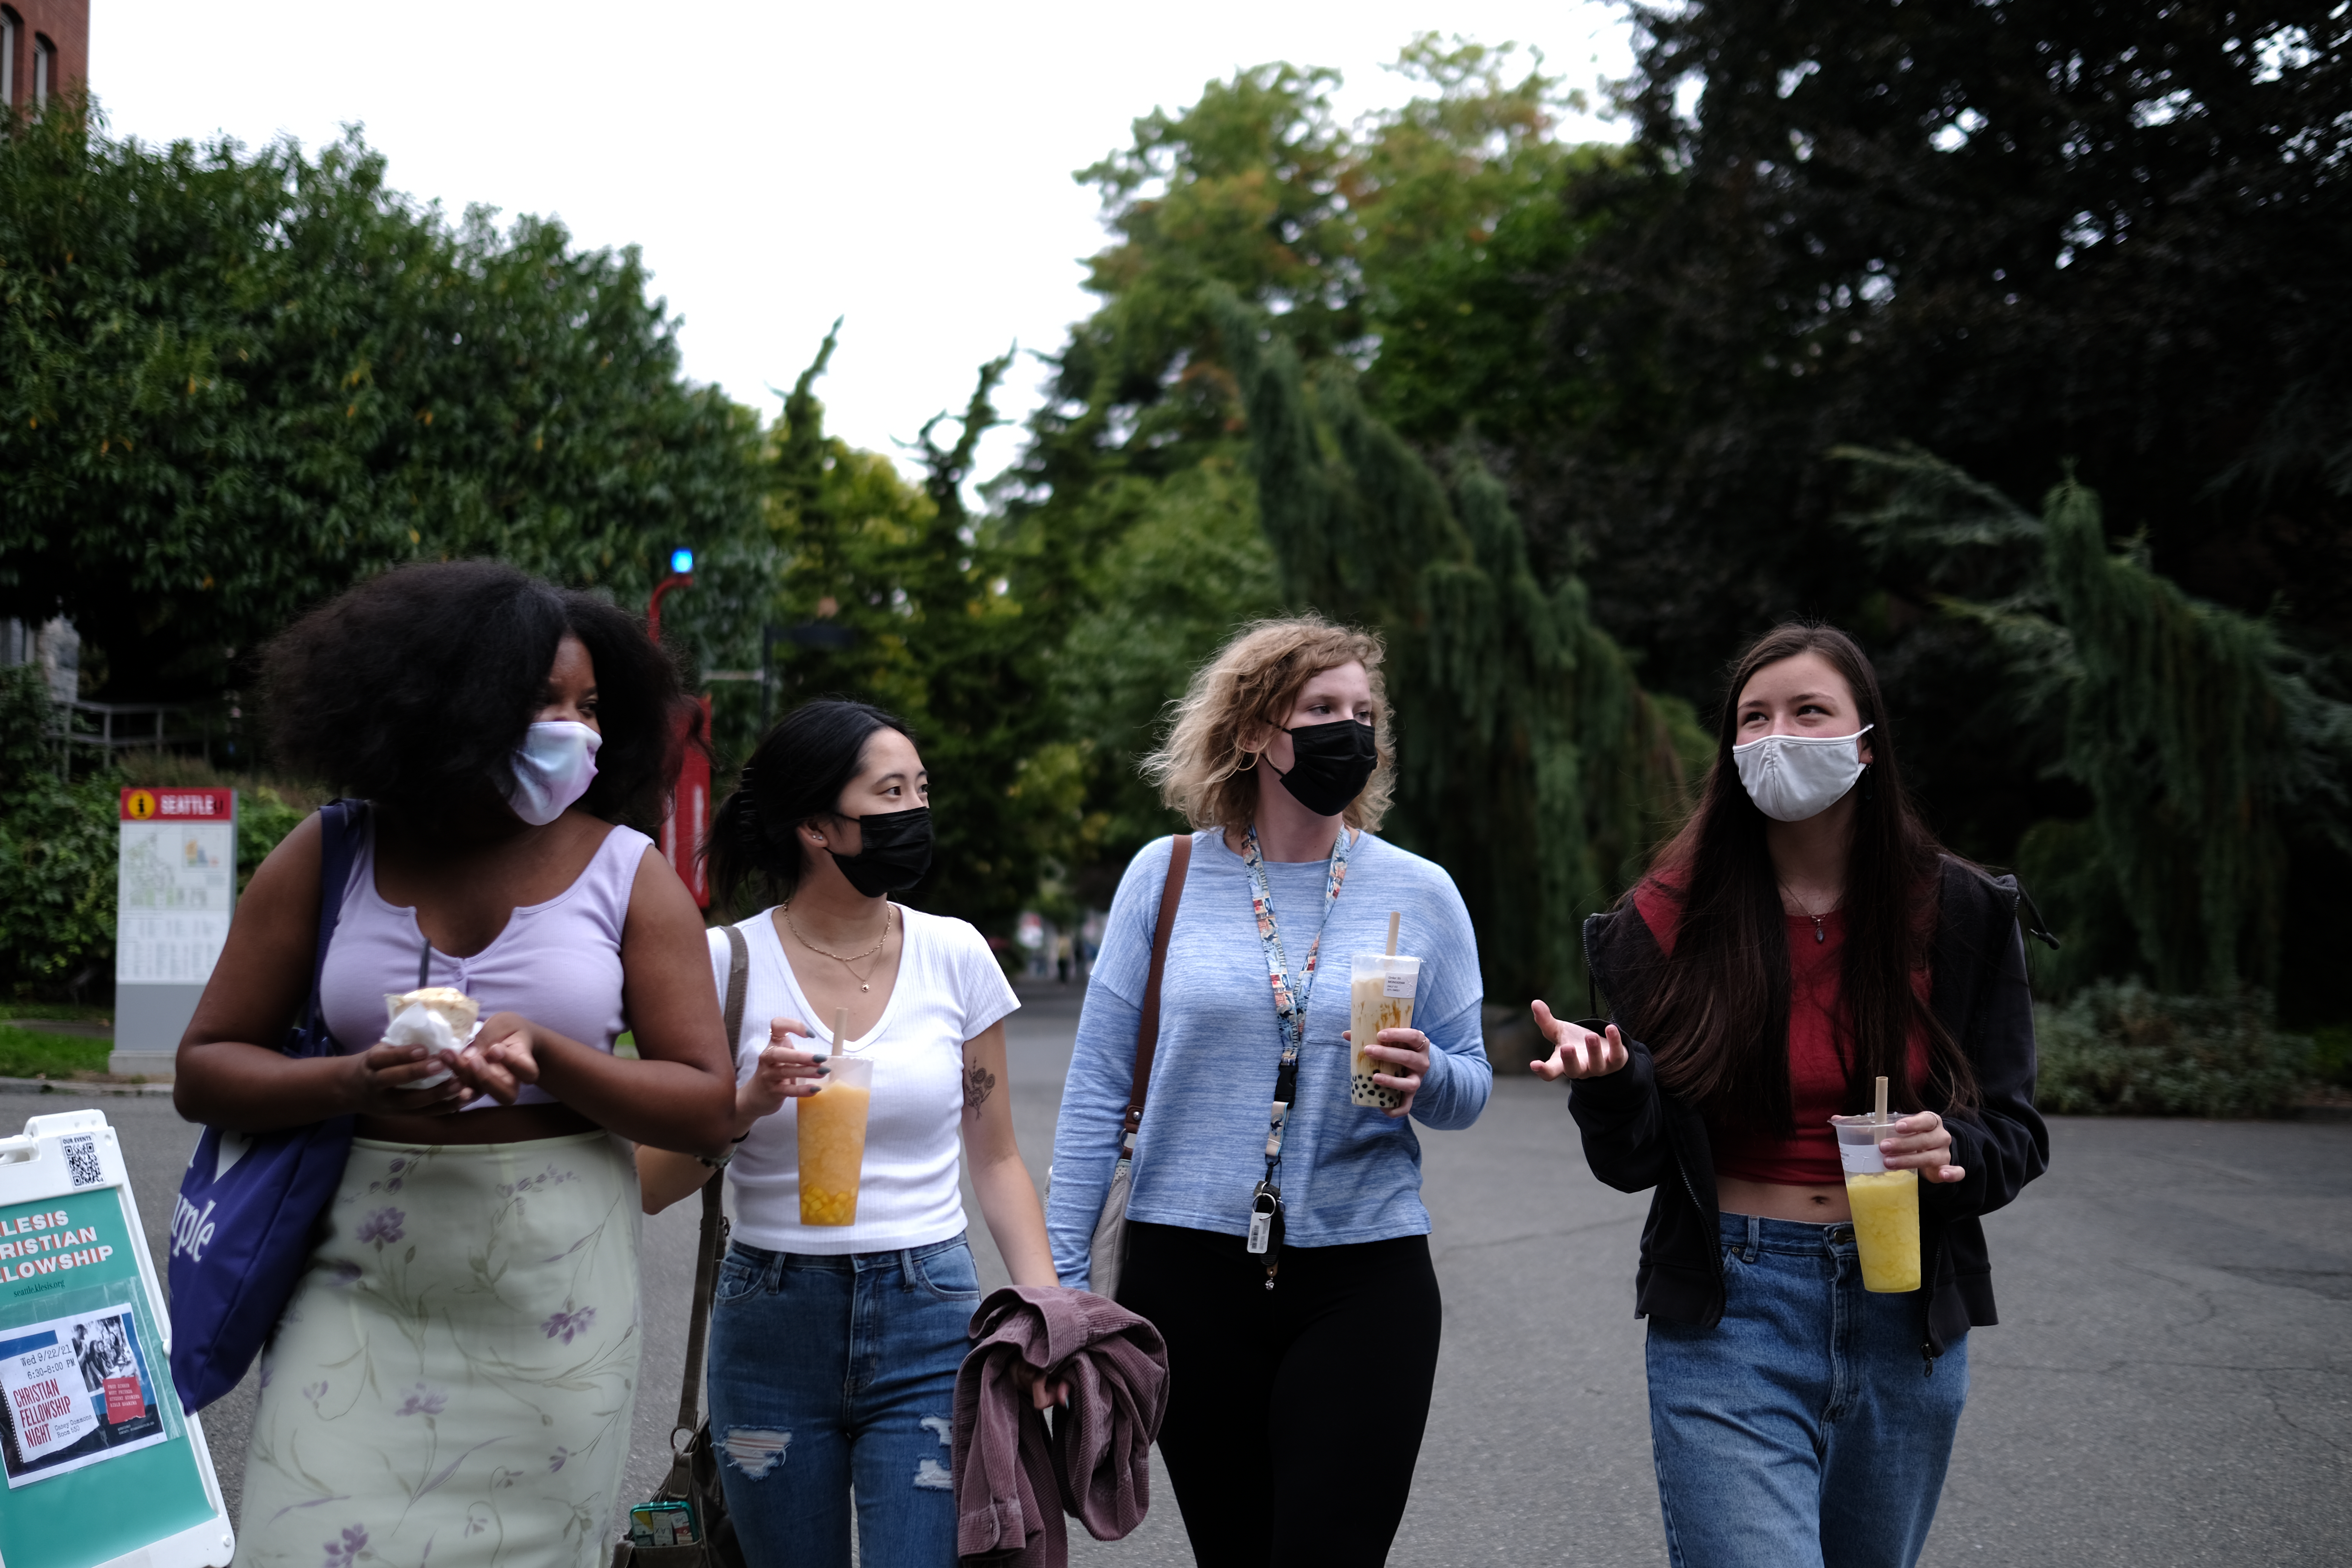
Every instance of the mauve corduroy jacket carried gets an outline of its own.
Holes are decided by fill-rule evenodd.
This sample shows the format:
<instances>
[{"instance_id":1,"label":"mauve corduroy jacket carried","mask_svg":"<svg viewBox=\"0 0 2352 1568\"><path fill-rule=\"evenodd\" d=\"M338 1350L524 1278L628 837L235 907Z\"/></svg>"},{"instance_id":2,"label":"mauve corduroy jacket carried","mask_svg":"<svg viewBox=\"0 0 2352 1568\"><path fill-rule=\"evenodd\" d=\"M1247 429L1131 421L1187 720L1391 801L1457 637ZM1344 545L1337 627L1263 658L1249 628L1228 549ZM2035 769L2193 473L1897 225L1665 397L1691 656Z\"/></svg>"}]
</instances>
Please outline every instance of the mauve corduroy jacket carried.
<instances>
[{"instance_id":1,"label":"mauve corduroy jacket carried","mask_svg":"<svg viewBox=\"0 0 2352 1568\"><path fill-rule=\"evenodd\" d=\"M990 1294L974 1315L970 1332L976 1342L959 1370L953 1411L952 1452L960 1558L1025 1568L1062 1568L1066 1561L1066 1509L1098 1540L1121 1540L1143 1520L1149 1503L1149 1454L1168 1404L1165 1342L1151 1324L1099 1295L1061 1288L1006 1287ZM1056 1411L1051 1434L1015 1375L1025 1367L1068 1384L1068 1404Z\"/></svg>"},{"instance_id":2,"label":"mauve corduroy jacket carried","mask_svg":"<svg viewBox=\"0 0 2352 1568\"><path fill-rule=\"evenodd\" d=\"M1953 1141L1949 1161L1967 1172L1960 1183L1920 1184L1923 1259L1931 1270L1916 1294L1923 1354L1930 1361L1970 1328L1996 1323L1988 1250L1979 1216L2005 1205L2047 1167L2049 1135L2032 1101L2036 1061L2032 1008L2018 917L2021 895L2016 881L1948 858L1941 866L1937 927L1933 945L1931 1007L1974 1068L1982 1102L1974 1115L1946 1116ZM1630 1056L1616 1073L1572 1082L1570 1102L1589 1164L1598 1178L1625 1193L1655 1189L1641 1243L1635 1314L1714 1328L1726 1302L1712 1149L1701 1112L1658 1084L1651 1051L1638 1040L1646 976L1663 959L1647 924L1629 907L1589 918L1584 930L1588 969L1609 999Z\"/></svg>"}]
</instances>

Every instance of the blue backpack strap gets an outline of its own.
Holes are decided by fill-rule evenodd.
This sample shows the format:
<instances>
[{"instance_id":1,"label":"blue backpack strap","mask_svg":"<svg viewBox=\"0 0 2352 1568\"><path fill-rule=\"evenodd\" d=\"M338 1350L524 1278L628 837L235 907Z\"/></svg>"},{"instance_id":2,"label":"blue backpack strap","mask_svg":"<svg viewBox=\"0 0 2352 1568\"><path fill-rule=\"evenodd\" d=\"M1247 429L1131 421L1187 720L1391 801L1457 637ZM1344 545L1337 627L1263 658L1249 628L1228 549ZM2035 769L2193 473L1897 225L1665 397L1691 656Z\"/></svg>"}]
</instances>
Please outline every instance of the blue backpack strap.
<instances>
[{"instance_id":1,"label":"blue backpack strap","mask_svg":"<svg viewBox=\"0 0 2352 1568\"><path fill-rule=\"evenodd\" d=\"M305 1016L306 1028L325 1034L320 996L324 964L340 919L340 913L362 834L365 831L367 802L338 798L320 808L320 910L309 1006Z\"/></svg>"}]
</instances>

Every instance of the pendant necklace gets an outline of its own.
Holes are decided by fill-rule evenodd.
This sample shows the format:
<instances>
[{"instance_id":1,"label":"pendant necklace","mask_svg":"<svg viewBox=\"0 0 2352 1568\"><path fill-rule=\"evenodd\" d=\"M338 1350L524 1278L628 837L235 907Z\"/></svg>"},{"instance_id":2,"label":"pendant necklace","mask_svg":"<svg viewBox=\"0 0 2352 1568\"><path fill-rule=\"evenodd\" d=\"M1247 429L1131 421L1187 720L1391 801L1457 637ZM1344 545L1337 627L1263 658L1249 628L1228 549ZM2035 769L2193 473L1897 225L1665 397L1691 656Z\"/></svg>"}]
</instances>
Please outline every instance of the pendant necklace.
<instances>
[{"instance_id":1,"label":"pendant necklace","mask_svg":"<svg viewBox=\"0 0 2352 1568\"><path fill-rule=\"evenodd\" d=\"M842 963L859 983L861 994L870 990L870 977L878 963L877 957L890 934L892 905L886 902L884 930L873 947L853 958L835 953L818 946L808 939L791 917L789 900L781 906L788 926L797 939L813 952ZM866 976L859 976L855 964L871 959L877 959L877 964L869 964Z\"/></svg>"},{"instance_id":2,"label":"pendant necklace","mask_svg":"<svg viewBox=\"0 0 2352 1568\"><path fill-rule=\"evenodd\" d=\"M1817 944L1825 942L1823 921L1826 913L1834 911L1837 907L1834 903L1830 910L1818 914L1813 912L1785 883L1780 883L1780 889L1790 900L1797 904L1801 912L1812 921L1815 930Z\"/></svg>"}]
</instances>

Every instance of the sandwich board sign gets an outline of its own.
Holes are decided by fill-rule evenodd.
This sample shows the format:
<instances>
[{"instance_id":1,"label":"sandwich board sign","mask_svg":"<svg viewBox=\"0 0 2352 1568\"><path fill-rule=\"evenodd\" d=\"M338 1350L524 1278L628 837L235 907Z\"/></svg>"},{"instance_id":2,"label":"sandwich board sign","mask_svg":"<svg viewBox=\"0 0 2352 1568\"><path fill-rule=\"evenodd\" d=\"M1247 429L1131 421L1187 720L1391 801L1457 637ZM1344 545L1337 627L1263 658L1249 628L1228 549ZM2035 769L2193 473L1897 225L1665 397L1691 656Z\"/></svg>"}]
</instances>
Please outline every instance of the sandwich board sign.
<instances>
[{"instance_id":1,"label":"sandwich board sign","mask_svg":"<svg viewBox=\"0 0 2352 1568\"><path fill-rule=\"evenodd\" d=\"M226 938L233 909L236 878L236 797L232 790L131 787L121 791L115 1037L109 1068L119 1073L171 1076L174 1053Z\"/></svg>"},{"instance_id":2,"label":"sandwich board sign","mask_svg":"<svg viewBox=\"0 0 2352 1568\"><path fill-rule=\"evenodd\" d=\"M116 1138L100 1110L85 1110L32 1118L20 1136L0 1138L0 1568L221 1568L234 1554L234 1535L198 1418L181 1410L169 1369L170 1321Z\"/></svg>"}]
</instances>

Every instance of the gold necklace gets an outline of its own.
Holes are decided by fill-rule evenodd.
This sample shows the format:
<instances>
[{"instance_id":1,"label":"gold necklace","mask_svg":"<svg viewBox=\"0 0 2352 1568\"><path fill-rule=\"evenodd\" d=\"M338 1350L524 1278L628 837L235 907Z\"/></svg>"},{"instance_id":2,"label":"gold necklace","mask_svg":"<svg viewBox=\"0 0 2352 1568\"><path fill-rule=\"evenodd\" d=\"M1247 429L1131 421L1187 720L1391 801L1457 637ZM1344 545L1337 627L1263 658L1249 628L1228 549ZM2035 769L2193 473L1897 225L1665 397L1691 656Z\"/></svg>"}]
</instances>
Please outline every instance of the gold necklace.
<instances>
[{"instance_id":1,"label":"gold necklace","mask_svg":"<svg viewBox=\"0 0 2352 1568\"><path fill-rule=\"evenodd\" d=\"M876 966L869 966L866 977L860 977L855 967L856 963L877 958L890 935L892 905L886 901L884 930L873 947L859 954L854 959L838 954L818 946L809 940L792 919L788 900L781 906L789 928L799 941L813 952L842 963L859 983L861 992L870 992L870 977Z\"/></svg>"}]
</instances>

